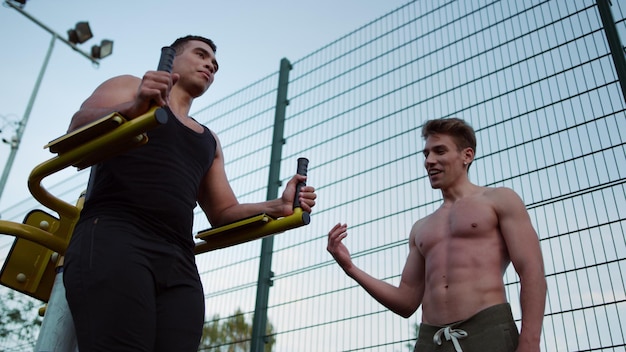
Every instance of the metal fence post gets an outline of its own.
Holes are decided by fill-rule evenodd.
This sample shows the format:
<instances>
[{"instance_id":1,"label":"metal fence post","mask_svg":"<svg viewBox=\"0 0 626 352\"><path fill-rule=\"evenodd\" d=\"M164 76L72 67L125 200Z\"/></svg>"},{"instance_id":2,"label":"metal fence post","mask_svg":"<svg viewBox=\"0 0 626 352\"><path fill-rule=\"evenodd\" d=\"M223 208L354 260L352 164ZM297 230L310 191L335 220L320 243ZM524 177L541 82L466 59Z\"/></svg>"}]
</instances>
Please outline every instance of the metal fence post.
<instances>
[{"instance_id":1,"label":"metal fence post","mask_svg":"<svg viewBox=\"0 0 626 352\"><path fill-rule=\"evenodd\" d=\"M596 0L600 17L602 21L607 40L612 56L617 75L619 80L623 97L626 103L626 56L624 50L625 49L620 39L610 7L610 0Z\"/></svg>"},{"instance_id":2,"label":"metal fence post","mask_svg":"<svg viewBox=\"0 0 626 352\"><path fill-rule=\"evenodd\" d=\"M269 289L272 285L273 275L271 268L273 249L273 235L263 239L261 249L256 299L252 333L251 348L251 352L263 352L266 343L267 311L269 295ZM292 67L288 59L283 58L280 63L279 81L278 85L272 148L268 182L267 199L269 200L277 198L280 185L280 168L282 157L282 147L284 143L284 126L286 111L286 106L288 105L287 92L289 80L289 73Z\"/></svg>"}]
</instances>

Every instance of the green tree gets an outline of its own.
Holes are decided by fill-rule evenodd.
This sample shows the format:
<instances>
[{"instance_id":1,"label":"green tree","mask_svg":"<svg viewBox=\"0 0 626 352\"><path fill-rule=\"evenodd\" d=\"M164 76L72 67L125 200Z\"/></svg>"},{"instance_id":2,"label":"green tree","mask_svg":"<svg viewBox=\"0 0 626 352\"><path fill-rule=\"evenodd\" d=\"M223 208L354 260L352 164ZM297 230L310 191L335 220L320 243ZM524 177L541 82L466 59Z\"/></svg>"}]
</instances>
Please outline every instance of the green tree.
<instances>
[{"instance_id":1,"label":"green tree","mask_svg":"<svg viewBox=\"0 0 626 352\"><path fill-rule=\"evenodd\" d=\"M13 290L3 290L0 291L0 350L7 351L13 350L18 351L31 350L34 348L42 321L42 319L38 314L38 306L42 303Z\"/></svg>"},{"instance_id":2,"label":"green tree","mask_svg":"<svg viewBox=\"0 0 626 352\"><path fill-rule=\"evenodd\" d=\"M252 323L247 321L245 316L241 309L237 309L235 313L231 316L223 319L218 315L214 315L210 321L205 323L203 330L203 334L200 346L198 351L231 352L245 352L250 351L250 343L252 335ZM275 341L273 334L273 328L272 324L268 322L266 332L269 339L265 346L265 352L271 352Z\"/></svg>"}]
</instances>

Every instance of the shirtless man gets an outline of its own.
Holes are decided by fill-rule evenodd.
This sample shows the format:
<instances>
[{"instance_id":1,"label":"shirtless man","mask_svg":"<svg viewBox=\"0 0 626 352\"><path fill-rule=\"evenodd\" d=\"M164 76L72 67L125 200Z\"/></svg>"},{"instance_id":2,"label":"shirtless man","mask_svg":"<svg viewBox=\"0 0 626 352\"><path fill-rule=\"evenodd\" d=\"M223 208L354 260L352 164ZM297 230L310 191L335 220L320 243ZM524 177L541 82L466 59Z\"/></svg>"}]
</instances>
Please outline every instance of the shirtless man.
<instances>
[{"instance_id":1,"label":"shirtless man","mask_svg":"<svg viewBox=\"0 0 626 352\"><path fill-rule=\"evenodd\" d=\"M393 312L407 318L422 306L422 320L415 351L499 351L539 351L540 338L546 297L546 285L542 255L538 239L522 200L513 190L503 187L493 188L474 185L468 180L468 170L475 156L476 141L473 129L460 118L429 120L423 127L425 165L432 188L441 190L444 204L432 214L416 222L409 235L409 254L397 287L371 276L353 264L348 250L342 241L347 235L347 224L336 224L329 233L327 249L345 272L358 283L374 298ZM521 288L520 301L522 311L521 330L519 334L506 298L503 275L511 262L520 278Z\"/></svg>"}]
</instances>

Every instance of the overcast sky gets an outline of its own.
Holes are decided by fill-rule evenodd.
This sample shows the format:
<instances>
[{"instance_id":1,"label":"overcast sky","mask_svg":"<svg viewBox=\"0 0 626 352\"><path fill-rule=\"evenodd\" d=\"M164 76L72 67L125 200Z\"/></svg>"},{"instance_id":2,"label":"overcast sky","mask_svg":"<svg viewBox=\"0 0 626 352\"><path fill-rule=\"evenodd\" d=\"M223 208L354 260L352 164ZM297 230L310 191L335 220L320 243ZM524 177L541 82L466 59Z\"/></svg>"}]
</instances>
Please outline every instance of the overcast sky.
<instances>
[{"instance_id":1,"label":"overcast sky","mask_svg":"<svg viewBox=\"0 0 626 352\"><path fill-rule=\"evenodd\" d=\"M234 92L278 70L280 59L285 57L293 62L404 4L409 0L323 0L311 1L267 0L263 1L245 0L213 1L209 0L149 1L115 0L100 1L80 0L29 0L24 8L26 12L58 34L65 37L68 29L73 28L78 21L89 21L94 37L79 47L86 52L103 39L114 40L113 55L102 60L98 68L87 59L59 40L55 41L54 48L6 186L0 199L0 213L17 202L31 196L26 185L27 178L33 167L54 156L42 147L48 142L64 134L72 115L84 100L102 81L119 74L130 74L141 76L145 71L154 69L158 61L161 47L184 35L193 34L209 37L216 42L220 70L213 85L204 96L195 101L192 112ZM1 0L3 5L0 9L0 45L1 49L0 62L0 136L8 140L15 135L16 123L22 119L53 36ZM4 170L10 149L6 143L0 143L0 170ZM43 181L45 185L55 182L53 176ZM74 169L58 175L57 179L63 178Z\"/></svg>"}]
</instances>

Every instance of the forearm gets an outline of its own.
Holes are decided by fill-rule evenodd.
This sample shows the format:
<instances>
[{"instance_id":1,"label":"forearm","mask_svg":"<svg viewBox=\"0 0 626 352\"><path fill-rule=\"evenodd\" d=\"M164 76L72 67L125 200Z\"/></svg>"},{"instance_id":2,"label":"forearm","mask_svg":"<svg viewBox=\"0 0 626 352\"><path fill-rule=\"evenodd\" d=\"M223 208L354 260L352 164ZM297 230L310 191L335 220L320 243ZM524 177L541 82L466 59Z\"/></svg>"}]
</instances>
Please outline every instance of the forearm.
<instances>
[{"instance_id":1,"label":"forearm","mask_svg":"<svg viewBox=\"0 0 626 352\"><path fill-rule=\"evenodd\" d=\"M522 313L522 320L520 336L520 347L525 345L527 349L520 349L520 351L539 351L539 347L541 334L542 324L544 316L546 295L547 287L545 277L539 273L527 277L521 276L521 284L520 301Z\"/></svg>"},{"instance_id":2,"label":"forearm","mask_svg":"<svg viewBox=\"0 0 626 352\"><path fill-rule=\"evenodd\" d=\"M378 302L393 312L405 318L409 317L418 309L419 302L412 298L416 297L416 293L412 290L402 285L397 287L379 279L373 277L357 267L352 265L348 268L343 268L347 275L353 279L362 287Z\"/></svg>"},{"instance_id":3,"label":"forearm","mask_svg":"<svg viewBox=\"0 0 626 352\"><path fill-rule=\"evenodd\" d=\"M224 209L219 216L219 219L214 219L211 223L215 222L214 226L219 226L240 220L252 216L259 214L264 213L276 218L287 215L284 211L284 205L279 198L273 200L256 203L238 203Z\"/></svg>"}]
</instances>

